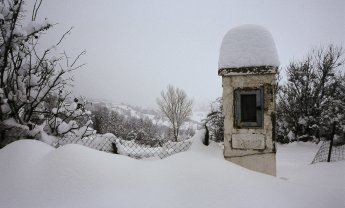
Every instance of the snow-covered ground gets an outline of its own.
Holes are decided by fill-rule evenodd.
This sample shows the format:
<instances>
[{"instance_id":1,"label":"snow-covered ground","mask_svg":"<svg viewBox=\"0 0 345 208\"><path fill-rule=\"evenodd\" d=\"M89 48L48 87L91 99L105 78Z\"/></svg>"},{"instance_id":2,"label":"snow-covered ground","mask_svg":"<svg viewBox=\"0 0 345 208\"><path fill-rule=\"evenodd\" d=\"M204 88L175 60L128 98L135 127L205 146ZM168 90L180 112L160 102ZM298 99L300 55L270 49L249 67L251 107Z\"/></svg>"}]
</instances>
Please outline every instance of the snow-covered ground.
<instances>
[{"instance_id":1,"label":"snow-covered ground","mask_svg":"<svg viewBox=\"0 0 345 208\"><path fill-rule=\"evenodd\" d=\"M189 151L177 154L162 160L136 160L125 156L115 155L94 150L78 145L66 145L56 149L44 143L33 140L24 140L15 142L0 150L0 208L26 208L81 207L86 208L115 207L141 207L159 208L174 207L208 208L213 207L265 207L284 208L301 207L340 208L345 207L345 169L345 162L309 164L317 150L317 145L298 143L279 146L277 155L278 177L274 177L250 171L222 159L222 150L217 144L212 143L206 148L200 141L203 132L199 131L193 139L193 144Z\"/></svg>"},{"instance_id":2,"label":"snow-covered ground","mask_svg":"<svg viewBox=\"0 0 345 208\"><path fill-rule=\"evenodd\" d=\"M294 184L299 184L305 186L313 187L326 193L331 193L342 196L343 206L345 208L345 161L334 162L328 163L322 163L310 164L314 157L320 146L312 143L296 142L291 144L285 145L278 145L277 158L277 177L281 179L286 180Z\"/></svg>"}]
</instances>

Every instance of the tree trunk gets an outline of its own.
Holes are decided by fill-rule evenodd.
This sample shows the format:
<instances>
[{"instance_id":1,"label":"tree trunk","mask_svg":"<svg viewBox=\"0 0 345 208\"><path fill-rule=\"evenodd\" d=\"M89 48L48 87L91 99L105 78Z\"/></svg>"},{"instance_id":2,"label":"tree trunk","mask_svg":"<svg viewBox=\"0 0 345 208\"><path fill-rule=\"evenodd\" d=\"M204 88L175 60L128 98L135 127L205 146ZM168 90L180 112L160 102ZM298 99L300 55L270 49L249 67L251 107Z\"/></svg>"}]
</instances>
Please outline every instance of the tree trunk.
<instances>
[{"instance_id":1,"label":"tree trunk","mask_svg":"<svg viewBox=\"0 0 345 208\"><path fill-rule=\"evenodd\" d=\"M335 133L336 123L334 120L331 134L331 137L329 151L327 161L328 162L330 162L331 158L331 155L333 144L334 137Z\"/></svg>"}]
</instances>

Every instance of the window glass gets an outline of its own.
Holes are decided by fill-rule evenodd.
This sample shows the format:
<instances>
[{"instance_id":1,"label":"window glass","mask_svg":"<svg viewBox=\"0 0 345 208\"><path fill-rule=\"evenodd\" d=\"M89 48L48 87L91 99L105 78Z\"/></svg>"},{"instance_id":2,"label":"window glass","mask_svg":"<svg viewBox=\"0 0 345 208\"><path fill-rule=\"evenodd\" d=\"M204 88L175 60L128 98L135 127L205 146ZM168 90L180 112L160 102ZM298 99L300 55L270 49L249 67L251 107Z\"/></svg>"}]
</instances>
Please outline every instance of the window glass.
<instances>
[{"instance_id":1,"label":"window glass","mask_svg":"<svg viewBox=\"0 0 345 208\"><path fill-rule=\"evenodd\" d=\"M262 127L263 125L263 89L261 86L260 88L248 89L236 89L235 92L235 121L236 127L241 128L248 128L255 127L253 128Z\"/></svg>"},{"instance_id":2,"label":"window glass","mask_svg":"<svg viewBox=\"0 0 345 208\"><path fill-rule=\"evenodd\" d=\"M241 103L241 122L255 122L257 121L256 102L256 94L241 94L241 99L240 97Z\"/></svg>"}]
</instances>

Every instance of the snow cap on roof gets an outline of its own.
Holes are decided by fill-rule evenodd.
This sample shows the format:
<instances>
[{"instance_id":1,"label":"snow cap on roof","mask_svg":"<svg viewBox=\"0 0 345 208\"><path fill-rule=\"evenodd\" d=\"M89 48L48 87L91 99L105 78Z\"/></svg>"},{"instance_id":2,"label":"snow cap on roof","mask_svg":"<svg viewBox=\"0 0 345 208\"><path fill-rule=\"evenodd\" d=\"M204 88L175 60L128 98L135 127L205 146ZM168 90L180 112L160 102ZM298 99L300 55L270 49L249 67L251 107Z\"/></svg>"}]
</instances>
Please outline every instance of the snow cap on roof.
<instances>
[{"instance_id":1,"label":"snow cap on roof","mask_svg":"<svg viewBox=\"0 0 345 208\"><path fill-rule=\"evenodd\" d=\"M271 34L267 29L263 27L258 25L251 25L244 25L236 27L228 31L226 35L224 36L221 47L218 65L218 69L235 68L249 67L268 66L277 67L280 65L276 47L273 38Z\"/></svg>"}]
</instances>

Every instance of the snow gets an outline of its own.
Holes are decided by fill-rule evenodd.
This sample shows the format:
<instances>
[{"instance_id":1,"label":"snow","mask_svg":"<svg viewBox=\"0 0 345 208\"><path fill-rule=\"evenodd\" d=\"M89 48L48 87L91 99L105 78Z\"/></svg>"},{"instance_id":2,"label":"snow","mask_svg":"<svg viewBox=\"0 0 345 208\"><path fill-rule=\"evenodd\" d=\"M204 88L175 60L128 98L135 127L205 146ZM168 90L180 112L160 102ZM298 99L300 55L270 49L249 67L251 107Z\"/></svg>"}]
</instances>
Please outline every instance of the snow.
<instances>
[{"instance_id":1,"label":"snow","mask_svg":"<svg viewBox=\"0 0 345 208\"><path fill-rule=\"evenodd\" d=\"M41 78L35 75L36 74L31 74L30 79L29 86L34 87L32 86L37 86L39 83L40 79Z\"/></svg>"},{"instance_id":2,"label":"snow","mask_svg":"<svg viewBox=\"0 0 345 208\"><path fill-rule=\"evenodd\" d=\"M344 207L344 162L310 164L310 160L317 149L316 145L298 143L278 146L277 160L278 164L278 174L277 178L248 170L224 160L222 156L222 150L217 144L213 143L206 147L201 143L203 132L199 131L193 139L193 144L190 151L177 154L162 160L137 160L121 155L115 155L94 150L75 144L65 145L55 149L48 145L34 140L23 140L12 143L0 150L0 207L4 208L77 207L89 208L118 207L158 207L196 207L200 208L219 207L268 207L281 208L306 207L319 208L329 207L336 208Z\"/></svg>"},{"instance_id":3,"label":"snow","mask_svg":"<svg viewBox=\"0 0 345 208\"><path fill-rule=\"evenodd\" d=\"M298 121L298 124L304 125L304 127L307 123L307 122L304 118L300 117Z\"/></svg>"},{"instance_id":4,"label":"snow","mask_svg":"<svg viewBox=\"0 0 345 208\"><path fill-rule=\"evenodd\" d=\"M220 51L219 61L218 65L218 69L231 68L235 68L257 66L279 66L279 60L276 47L272 36L270 32L265 28L261 26L255 25L242 25L229 30L223 39Z\"/></svg>"},{"instance_id":5,"label":"snow","mask_svg":"<svg viewBox=\"0 0 345 208\"><path fill-rule=\"evenodd\" d=\"M5 124L9 126L19 127L20 128L29 130L28 126L19 124L16 122L14 118L10 118L8 119L3 121L3 124Z\"/></svg>"},{"instance_id":6,"label":"snow","mask_svg":"<svg viewBox=\"0 0 345 208\"><path fill-rule=\"evenodd\" d=\"M31 34L40 30L50 25L49 21L46 18L45 20L41 22L33 21L29 22L24 28L24 30L25 30L27 34Z\"/></svg>"},{"instance_id":7,"label":"snow","mask_svg":"<svg viewBox=\"0 0 345 208\"><path fill-rule=\"evenodd\" d=\"M278 162L277 165L277 169L278 171L277 176L282 179L289 181L295 184L302 184L306 186L311 186L316 188L325 192L336 194L345 193L345 161L336 162L328 163L317 163L310 165L314 157L320 146L313 143L295 142L290 144L280 145L278 146L277 157Z\"/></svg>"},{"instance_id":8,"label":"snow","mask_svg":"<svg viewBox=\"0 0 345 208\"><path fill-rule=\"evenodd\" d=\"M8 104L6 99L2 99L5 100L6 103L2 104L1 104L0 108L1 106L1 112L5 114L7 114L11 112L10 106Z\"/></svg>"},{"instance_id":9,"label":"snow","mask_svg":"<svg viewBox=\"0 0 345 208\"><path fill-rule=\"evenodd\" d=\"M130 107L122 104L117 105L111 106L113 107L111 108L119 113L123 113L124 111L125 115L125 116L129 116L127 115L137 118L141 118L140 114L141 113L137 112Z\"/></svg>"}]
</instances>

